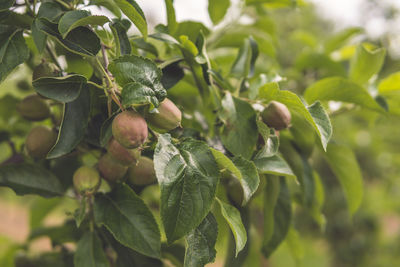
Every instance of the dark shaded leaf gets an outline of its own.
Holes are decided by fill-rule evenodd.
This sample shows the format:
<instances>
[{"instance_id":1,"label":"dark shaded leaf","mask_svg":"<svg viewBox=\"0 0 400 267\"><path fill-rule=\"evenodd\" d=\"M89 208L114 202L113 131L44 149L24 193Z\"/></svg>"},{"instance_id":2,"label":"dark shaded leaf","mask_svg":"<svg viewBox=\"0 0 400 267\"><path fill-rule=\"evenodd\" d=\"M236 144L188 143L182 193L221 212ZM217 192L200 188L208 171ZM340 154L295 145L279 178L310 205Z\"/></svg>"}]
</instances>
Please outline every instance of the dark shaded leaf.
<instances>
[{"instance_id":1,"label":"dark shaded leaf","mask_svg":"<svg viewBox=\"0 0 400 267\"><path fill-rule=\"evenodd\" d=\"M85 85L87 80L84 76L78 75L70 75L63 77L45 77L35 80L32 84L35 90L40 94L51 99L64 103L72 102L77 99L80 94L82 89Z\"/></svg>"},{"instance_id":2,"label":"dark shaded leaf","mask_svg":"<svg viewBox=\"0 0 400 267\"><path fill-rule=\"evenodd\" d=\"M183 68L180 67L179 64L181 60L178 60L162 68L162 73L163 73L162 77L161 82L164 88L168 90L168 89L173 87L176 84L184 77L184 73Z\"/></svg>"},{"instance_id":3,"label":"dark shaded leaf","mask_svg":"<svg viewBox=\"0 0 400 267\"><path fill-rule=\"evenodd\" d=\"M265 193L266 196L264 204L264 216L272 216L272 208L273 210L273 223L272 228L269 224L268 226L264 225L264 229L270 229L267 236L264 232L264 237L262 249L264 256L268 258L278 247L285 238L290 228L292 215L291 202L289 190L284 178L279 178L279 180L275 181L272 190L267 190ZM268 201L274 201L267 196L274 193L278 189L279 193L276 201L276 205L271 205L274 204ZM263 220L269 220L269 223L271 223L271 217L267 217ZM272 180L267 180L267 188L270 181ZM277 179L275 176L273 179Z\"/></svg>"},{"instance_id":4,"label":"dark shaded leaf","mask_svg":"<svg viewBox=\"0 0 400 267\"><path fill-rule=\"evenodd\" d=\"M110 29L111 27L114 36L114 40L116 43L117 52L116 55L118 57L122 55L128 55L130 54L132 49L131 46L130 42L128 38L127 32L132 24L127 20L125 19L120 20L114 19L112 23L110 25Z\"/></svg>"},{"instance_id":5,"label":"dark shaded leaf","mask_svg":"<svg viewBox=\"0 0 400 267\"><path fill-rule=\"evenodd\" d=\"M15 1L16 0L2 0L0 4L0 11L5 10L9 8L14 5Z\"/></svg>"},{"instance_id":6,"label":"dark shaded leaf","mask_svg":"<svg viewBox=\"0 0 400 267\"><path fill-rule=\"evenodd\" d=\"M24 163L20 164L13 164L2 166L0 168L0 186L5 186L9 187L15 191L19 195L32 194L36 194L40 195L44 197L52 197L59 196L63 195L63 189L60 183L56 177L52 173L47 170L35 165Z\"/></svg>"},{"instance_id":7,"label":"dark shaded leaf","mask_svg":"<svg viewBox=\"0 0 400 267\"><path fill-rule=\"evenodd\" d=\"M52 22L45 18L41 18L38 20L36 20L36 25L40 30L44 32L48 35L53 37L64 47L70 51L84 56L95 56L99 51L101 47L100 44L100 40L98 37L93 31L86 27L78 27L70 31L64 40L58 30L58 25Z\"/></svg>"},{"instance_id":8,"label":"dark shaded leaf","mask_svg":"<svg viewBox=\"0 0 400 267\"><path fill-rule=\"evenodd\" d=\"M98 225L103 225L111 232L115 239L123 245L135 250L147 256L154 258L160 258L161 254L161 248L160 233L156 222L151 212L140 197L138 197L134 191L124 184L118 184L111 193L106 195L100 194L96 196L94 206L94 212L95 220Z\"/></svg>"},{"instance_id":9,"label":"dark shaded leaf","mask_svg":"<svg viewBox=\"0 0 400 267\"><path fill-rule=\"evenodd\" d=\"M116 115L114 115L110 117L102 124L100 134L100 145L103 147L105 147L112 136L112 122L115 116Z\"/></svg>"},{"instance_id":10,"label":"dark shaded leaf","mask_svg":"<svg viewBox=\"0 0 400 267\"><path fill-rule=\"evenodd\" d=\"M37 15L36 19L33 22L31 26L33 40L40 54L44 50L46 43L47 39L47 35L39 29L39 24L41 23L37 20L40 18L47 18L49 21L56 22L58 19L64 12L59 4L55 2L45 2L40 5Z\"/></svg>"},{"instance_id":11,"label":"dark shaded leaf","mask_svg":"<svg viewBox=\"0 0 400 267\"><path fill-rule=\"evenodd\" d=\"M59 22L58 27L59 32L64 39L67 36L70 31L78 27L83 26L90 25L101 26L110 21L109 20L106 16L91 15L91 13L85 10L75 10L73 11L69 11L64 14L61 18Z\"/></svg>"},{"instance_id":12,"label":"dark shaded leaf","mask_svg":"<svg viewBox=\"0 0 400 267\"><path fill-rule=\"evenodd\" d=\"M108 261L105 253L103 249L101 239L93 232L86 232L83 236L79 241L74 255L74 267L106 267L110 265Z\"/></svg>"},{"instance_id":13,"label":"dark shaded leaf","mask_svg":"<svg viewBox=\"0 0 400 267\"><path fill-rule=\"evenodd\" d=\"M71 152L80 142L83 138L87 128L89 119L90 111L90 96L89 87L85 86L81 91L79 97L72 102L65 104L64 109L64 114L63 119L58 137L57 142L47 156L50 159L59 157L67 154Z\"/></svg>"},{"instance_id":14,"label":"dark shaded leaf","mask_svg":"<svg viewBox=\"0 0 400 267\"><path fill-rule=\"evenodd\" d=\"M18 30L13 26L0 25L0 83L7 77L9 73L19 65L28 59L29 55L29 50L27 46L23 37L23 32L20 30Z\"/></svg>"}]
</instances>

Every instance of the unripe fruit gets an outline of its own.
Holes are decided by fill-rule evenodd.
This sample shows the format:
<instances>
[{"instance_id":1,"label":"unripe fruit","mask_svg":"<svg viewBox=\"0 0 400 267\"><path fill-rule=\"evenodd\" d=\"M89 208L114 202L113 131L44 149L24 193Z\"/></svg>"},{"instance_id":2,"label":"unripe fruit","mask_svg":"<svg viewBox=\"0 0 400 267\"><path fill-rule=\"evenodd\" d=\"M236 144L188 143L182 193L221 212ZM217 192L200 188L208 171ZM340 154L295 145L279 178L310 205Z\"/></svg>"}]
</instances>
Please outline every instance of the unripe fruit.
<instances>
[{"instance_id":1,"label":"unripe fruit","mask_svg":"<svg viewBox=\"0 0 400 267\"><path fill-rule=\"evenodd\" d=\"M100 185L100 181L101 181L98 171L96 169L86 166L82 166L76 170L73 176L73 182L75 190L80 194L91 194L95 193Z\"/></svg>"},{"instance_id":2,"label":"unripe fruit","mask_svg":"<svg viewBox=\"0 0 400 267\"><path fill-rule=\"evenodd\" d=\"M161 132L169 131L176 128L181 125L182 114L178 107L169 99L165 98L163 102L162 101L158 108L159 113L149 113L146 117L147 120L152 127Z\"/></svg>"},{"instance_id":3,"label":"unripe fruit","mask_svg":"<svg viewBox=\"0 0 400 267\"><path fill-rule=\"evenodd\" d=\"M271 101L266 108L262 111L261 115L263 122L267 124L268 126L277 130L281 130L286 128L290 126L291 120L291 116L290 112L287 107L283 104L279 102L275 101Z\"/></svg>"},{"instance_id":4,"label":"unripe fruit","mask_svg":"<svg viewBox=\"0 0 400 267\"><path fill-rule=\"evenodd\" d=\"M47 62L42 62L42 63L35 67L33 71L32 78L33 81L39 78L44 77L54 77L59 76L59 72L57 67L55 64Z\"/></svg>"},{"instance_id":5,"label":"unripe fruit","mask_svg":"<svg viewBox=\"0 0 400 267\"><path fill-rule=\"evenodd\" d=\"M155 173L153 160L149 158L145 157L140 157L136 165L133 165L129 168L128 173L128 180L131 184L136 185L146 185L154 183L156 180L156 175Z\"/></svg>"},{"instance_id":6,"label":"unripe fruit","mask_svg":"<svg viewBox=\"0 0 400 267\"><path fill-rule=\"evenodd\" d=\"M110 182L115 182L123 178L126 173L128 169L128 167L121 164L114 159L109 153L103 155L100 159L98 163L98 169L100 172L101 176L105 179Z\"/></svg>"},{"instance_id":7,"label":"unripe fruit","mask_svg":"<svg viewBox=\"0 0 400 267\"><path fill-rule=\"evenodd\" d=\"M123 165L130 165L136 163L137 159L139 158L141 153L139 149L127 149L124 147L117 141L113 138L109 141L108 145L107 150L110 155L117 161Z\"/></svg>"},{"instance_id":8,"label":"unripe fruit","mask_svg":"<svg viewBox=\"0 0 400 267\"><path fill-rule=\"evenodd\" d=\"M48 153L54 145L56 143L57 137L56 133L49 128L44 126L37 126L32 128L28 135L26 139L25 146L28 155L35 159L40 159L45 158Z\"/></svg>"},{"instance_id":9,"label":"unripe fruit","mask_svg":"<svg viewBox=\"0 0 400 267\"><path fill-rule=\"evenodd\" d=\"M114 137L123 147L131 149L136 148L142 145L146 140L148 136L148 131L147 124L143 117L134 111L123 111L116 116L113 121L112 126L112 132Z\"/></svg>"},{"instance_id":10,"label":"unripe fruit","mask_svg":"<svg viewBox=\"0 0 400 267\"><path fill-rule=\"evenodd\" d=\"M21 102L17 104L16 108L20 115L27 120L36 121L44 120L50 116L50 109L48 104L39 96L35 94L33 94L24 98Z\"/></svg>"}]
</instances>

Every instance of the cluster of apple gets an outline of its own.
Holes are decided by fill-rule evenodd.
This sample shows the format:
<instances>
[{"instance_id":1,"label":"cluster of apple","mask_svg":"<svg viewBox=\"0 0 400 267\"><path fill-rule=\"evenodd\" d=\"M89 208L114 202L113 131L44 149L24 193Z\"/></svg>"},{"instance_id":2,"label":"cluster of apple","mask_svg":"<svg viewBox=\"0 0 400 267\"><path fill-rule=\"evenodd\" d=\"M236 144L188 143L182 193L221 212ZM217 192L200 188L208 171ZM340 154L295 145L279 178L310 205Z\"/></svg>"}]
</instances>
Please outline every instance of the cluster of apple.
<instances>
[{"instance_id":1,"label":"cluster of apple","mask_svg":"<svg viewBox=\"0 0 400 267\"><path fill-rule=\"evenodd\" d=\"M142 186L154 183L156 180L153 161L149 158L141 155L141 148L145 143L148 137L148 122L152 128L161 131L168 131L180 126L182 116L181 112L171 100L166 99L159 105L157 113L147 113L145 117L133 110L126 110L121 112L113 119L112 126L112 132L113 136L107 146L107 152L101 156L97 164L97 169L85 166L79 168L75 173L73 179L75 189L81 193L93 193L100 184L100 176L111 183L126 179L130 184Z\"/></svg>"},{"instance_id":2,"label":"cluster of apple","mask_svg":"<svg viewBox=\"0 0 400 267\"><path fill-rule=\"evenodd\" d=\"M166 98L160 104L157 109L158 112L146 112L143 116L132 109L124 110L114 117L112 124L112 136L106 147L106 152L102 154L95 167L83 166L77 169L73 176L73 182L75 190L81 194L93 194L99 188L101 177L110 183L114 183L118 181L125 180L130 184L142 186L156 182L153 160L149 158L141 155L141 150L148 137L149 127L158 132L165 132L179 127L181 123L182 115L178 107L170 100ZM28 134L25 143L25 150L30 157L36 160L44 159L55 144L57 140L57 135L55 128L51 128L43 125L37 125L32 128ZM37 94L33 94L26 97L18 104L17 109L20 115L26 119L32 121L41 121L50 117L54 117L47 99ZM49 63L43 62L35 68L33 75L33 80L40 77L59 76L54 72L55 68Z\"/></svg>"}]
</instances>

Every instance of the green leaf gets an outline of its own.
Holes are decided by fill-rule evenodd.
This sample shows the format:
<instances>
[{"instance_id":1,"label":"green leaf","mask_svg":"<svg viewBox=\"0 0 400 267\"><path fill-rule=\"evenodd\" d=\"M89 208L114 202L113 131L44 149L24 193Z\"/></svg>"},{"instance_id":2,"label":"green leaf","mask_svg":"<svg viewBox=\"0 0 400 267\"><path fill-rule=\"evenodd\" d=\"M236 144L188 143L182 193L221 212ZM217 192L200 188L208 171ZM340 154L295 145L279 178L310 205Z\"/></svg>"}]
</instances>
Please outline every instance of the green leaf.
<instances>
[{"instance_id":1,"label":"green leaf","mask_svg":"<svg viewBox=\"0 0 400 267\"><path fill-rule=\"evenodd\" d=\"M233 160L230 159L221 152L212 148L211 147L211 151L217 163L220 170L225 169L229 171L235 178L239 180L243 190L243 201L242 205L245 205L256 191L259 185L260 179L258 174L257 169L253 162L247 160L240 156L233 158Z\"/></svg>"},{"instance_id":2,"label":"green leaf","mask_svg":"<svg viewBox=\"0 0 400 267\"><path fill-rule=\"evenodd\" d=\"M114 241L112 245L118 256L117 259L116 263L116 267L162 267L164 266L162 261L158 259L148 257L131 249L120 244L115 241Z\"/></svg>"},{"instance_id":3,"label":"green leaf","mask_svg":"<svg viewBox=\"0 0 400 267\"><path fill-rule=\"evenodd\" d=\"M83 76L87 79L90 79L92 76L94 71L92 66L90 62L88 60L81 56L74 54L70 53L66 55L65 55L67 63L67 67L65 71L68 73L75 73Z\"/></svg>"},{"instance_id":4,"label":"green leaf","mask_svg":"<svg viewBox=\"0 0 400 267\"><path fill-rule=\"evenodd\" d=\"M390 93L394 91L399 91L400 89L400 72L396 72L383 79L379 84L378 87L379 93L384 94Z\"/></svg>"},{"instance_id":5,"label":"green leaf","mask_svg":"<svg viewBox=\"0 0 400 267\"><path fill-rule=\"evenodd\" d=\"M303 244L300 239L299 233L292 227L290 227L288 233L287 232L286 242L289 248L291 254L295 261L297 265L301 265L301 261L304 257L304 248Z\"/></svg>"},{"instance_id":6,"label":"green leaf","mask_svg":"<svg viewBox=\"0 0 400 267\"><path fill-rule=\"evenodd\" d=\"M165 0L166 9L167 13L167 17L168 27L169 34L174 35L174 34L177 29L178 25L176 20L175 11L173 5L173 0Z\"/></svg>"},{"instance_id":7,"label":"green leaf","mask_svg":"<svg viewBox=\"0 0 400 267\"><path fill-rule=\"evenodd\" d=\"M217 240L218 228L217 222L214 216L210 212L204 219L199 226L190 232L186 237L187 245L184 262L184 267L204 267L207 263L214 262L216 255L215 245Z\"/></svg>"},{"instance_id":8,"label":"green leaf","mask_svg":"<svg viewBox=\"0 0 400 267\"><path fill-rule=\"evenodd\" d=\"M265 144L263 148L255 155L255 158L258 158L271 157L277 154L278 153L279 145L279 139L277 135L275 135L273 130L268 128L266 124L261 121L257 120L257 126L259 134L261 135L263 139Z\"/></svg>"},{"instance_id":9,"label":"green leaf","mask_svg":"<svg viewBox=\"0 0 400 267\"><path fill-rule=\"evenodd\" d=\"M86 216L86 204L87 200L86 197L84 197L80 200L80 204L78 208L74 211L73 215L75 220L76 226L78 229L84 220Z\"/></svg>"},{"instance_id":10,"label":"green leaf","mask_svg":"<svg viewBox=\"0 0 400 267\"><path fill-rule=\"evenodd\" d=\"M320 139L322 145L325 151L328 143L330 139L332 133L331 124L329 118L324 110L320 104L315 104L307 108L298 96L292 92L279 89L279 85L275 82L275 86L268 84L262 86L259 90L260 97L266 101L275 100L284 104L287 106L291 113L297 114L306 120L314 129L318 135ZM306 93L306 98L308 102L313 102L318 99L312 98L307 98L307 91Z\"/></svg>"},{"instance_id":11,"label":"green leaf","mask_svg":"<svg viewBox=\"0 0 400 267\"><path fill-rule=\"evenodd\" d=\"M105 120L101 127L100 136L100 145L103 147L105 147L112 136L112 122L115 116L115 114L112 116L111 116Z\"/></svg>"},{"instance_id":12,"label":"green leaf","mask_svg":"<svg viewBox=\"0 0 400 267\"><path fill-rule=\"evenodd\" d=\"M34 229L38 227L42 224L43 221L50 212L61 203L62 199L60 198L54 198L50 199L44 198L37 198L32 204L30 207L30 216L29 221L30 229Z\"/></svg>"},{"instance_id":13,"label":"green leaf","mask_svg":"<svg viewBox=\"0 0 400 267\"><path fill-rule=\"evenodd\" d=\"M37 18L47 18L49 21L53 22L57 22L58 20L62 15L64 13L63 8L61 5L54 1L55 2L47 2L41 3L41 4L38 11Z\"/></svg>"},{"instance_id":14,"label":"green leaf","mask_svg":"<svg viewBox=\"0 0 400 267\"><path fill-rule=\"evenodd\" d=\"M114 0L114 2L118 5L121 10L134 24L139 30L142 34L145 40L147 37L147 24L145 16L143 12L137 3L133 0Z\"/></svg>"},{"instance_id":15,"label":"green leaf","mask_svg":"<svg viewBox=\"0 0 400 267\"><path fill-rule=\"evenodd\" d=\"M357 50L350 63L350 67L349 74L350 79L357 83L362 84L366 83L373 75L378 74L382 67L385 59L386 51L384 48L373 49L369 47L365 44L360 44Z\"/></svg>"},{"instance_id":16,"label":"green leaf","mask_svg":"<svg viewBox=\"0 0 400 267\"><path fill-rule=\"evenodd\" d=\"M86 131L89 119L90 111L90 96L89 87L85 86L81 91L79 97L75 100L64 105L64 112L63 119L56 144L48 154L47 157L49 159L57 158L67 154L71 152L80 142L83 138Z\"/></svg>"},{"instance_id":17,"label":"green leaf","mask_svg":"<svg viewBox=\"0 0 400 267\"><path fill-rule=\"evenodd\" d=\"M230 5L230 0L208 0L208 12L212 22L213 22L214 25L218 24L224 17Z\"/></svg>"},{"instance_id":18,"label":"green leaf","mask_svg":"<svg viewBox=\"0 0 400 267\"><path fill-rule=\"evenodd\" d=\"M75 222L72 220L66 220L63 224L54 226L45 227L39 227L32 230L28 238L28 242L29 241L45 236L49 237L53 244L63 244L67 242L77 242L82 234L76 226Z\"/></svg>"},{"instance_id":19,"label":"green leaf","mask_svg":"<svg viewBox=\"0 0 400 267\"><path fill-rule=\"evenodd\" d=\"M38 19L35 19L32 23L31 27L32 37L34 41L36 47L39 53L42 53L45 47L46 47L47 35L38 28L38 23L39 25Z\"/></svg>"},{"instance_id":20,"label":"green leaf","mask_svg":"<svg viewBox=\"0 0 400 267\"><path fill-rule=\"evenodd\" d=\"M103 249L102 243L99 237L93 232L86 232L83 236L79 241L74 255L74 267L105 267L110 266L106 255Z\"/></svg>"},{"instance_id":21,"label":"green leaf","mask_svg":"<svg viewBox=\"0 0 400 267\"><path fill-rule=\"evenodd\" d=\"M245 39L242 46L240 48L238 54L234 63L231 69L231 73L234 77L241 78L245 78L253 76L254 72L256 57L257 59L259 53L257 44L253 38L249 37L250 38Z\"/></svg>"},{"instance_id":22,"label":"green leaf","mask_svg":"<svg viewBox=\"0 0 400 267\"><path fill-rule=\"evenodd\" d=\"M115 18L111 24L110 25L110 29L111 27L114 36L114 40L116 43L116 56L118 57L122 55L128 55L130 54L132 50L130 42L128 38L127 32L132 24L127 20L125 19L120 20L116 19Z\"/></svg>"},{"instance_id":23,"label":"green leaf","mask_svg":"<svg viewBox=\"0 0 400 267\"><path fill-rule=\"evenodd\" d=\"M82 89L86 84L87 79L83 76L79 75L69 75L64 77L45 77L37 79L32 84L35 90L40 94L48 98L64 103L68 103L73 101L77 99L80 94Z\"/></svg>"},{"instance_id":24,"label":"green leaf","mask_svg":"<svg viewBox=\"0 0 400 267\"><path fill-rule=\"evenodd\" d=\"M288 233L291 223L292 214L291 201L289 190L284 178L279 178L279 195L277 199L276 204L273 208L273 230L269 238L264 238L262 247L262 251L265 257L269 257L277 248L280 244L286 237ZM270 209L273 207L267 202L264 202L264 211L264 216L271 215L271 211L266 212L265 208ZM272 193L268 189L265 194ZM268 202L268 197L264 200ZM267 186L270 181L269 179L267 182Z\"/></svg>"},{"instance_id":25,"label":"green leaf","mask_svg":"<svg viewBox=\"0 0 400 267\"><path fill-rule=\"evenodd\" d=\"M0 12L0 24L8 25L10 26L14 26L18 28L26 29L26 30L30 29L33 19L30 15L24 14L22 14L8 10L6 11Z\"/></svg>"},{"instance_id":26,"label":"green leaf","mask_svg":"<svg viewBox=\"0 0 400 267\"><path fill-rule=\"evenodd\" d=\"M307 159L308 155L300 154L296 148L298 148L290 140L282 136L281 140L282 142L281 151L285 159L296 176L300 184L302 193L302 201L303 205L309 208L313 205L315 194L315 186L312 167Z\"/></svg>"},{"instance_id":27,"label":"green leaf","mask_svg":"<svg viewBox=\"0 0 400 267\"><path fill-rule=\"evenodd\" d=\"M223 202L217 198L216 199L217 201L220 206L222 215L227 222L234 236L236 245L236 251L235 256L237 256L240 251L245 247L247 240L247 235L246 230L242 222L241 215L240 217L240 212L233 206Z\"/></svg>"},{"instance_id":28,"label":"green leaf","mask_svg":"<svg viewBox=\"0 0 400 267\"><path fill-rule=\"evenodd\" d=\"M7 77L9 73L19 65L28 59L29 55L29 50L27 46L23 37L23 33L21 30L17 30L15 27L11 26L0 25L0 83Z\"/></svg>"},{"instance_id":29,"label":"green leaf","mask_svg":"<svg viewBox=\"0 0 400 267\"><path fill-rule=\"evenodd\" d=\"M156 174L161 190L161 216L167 239L169 244L178 239L184 236L197 227L208 213L210 209L216 193L216 188L219 181L220 175L216 162L208 146L203 142L189 139L176 146L171 143L171 138L169 134L164 134L159 136L157 145L154 154L154 161Z\"/></svg>"},{"instance_id":30,"label":"green leaf","mask_svg":"<svg viewBox=\"0 0 400 267\"><path fill-rule=\"evenodd\" d=\"M326 149L326 144L328 143L332 136L332 132L333 132L331 123L328 115L322 106L322 105L318 100L311 105L307 107L307 109L309 113L312 117L318 129L318 131L321 137L321 141L323 145L324 149Z\"/></svg>"},{"instance_id":31,"label":"green leaf","mask_svg":"<svg viewBox=\"0 0 400 267\"><path fill-rule=\"evenodd\" d=\"M179 36L183 35L187 36L190 41L195 42L197 41L197 39L201 32L205 35L209 35L210 31L205 25L199 22L193 21L183 21L178 24L178 28L174 36L180 37Z\"/></svg>"},{"instance_id":32,"label":"green leaf","mask_svg":"<svg viewBox=\"0 0 400 267\"><path fill-rule=\"evenodd\" d=\"M101 47L100 44L100 40L98 37L93 31L86 27L78 27L70 31L66 38L63 38L61 34L59 33L57 24L50 21L46 18L41 18L38 20L36 20L36 25L38 29L44 32L48 35L53 37L64 47L68 50L74 53L84 56L95 56L99 51Z\"/></svg>"},{"instance_id":33,"label":"green leaf","mask_svg":"<svg viewBox=\"0 0 400 267\"><path fill-rule=\"evenodd\" d=\"M128 107L132 105L135 105L152 104L152 106L157 107L159 104L155 90L140 83L134 82L126 84L123 88L121 97L122 99L122 105L126 107Z\"/></svg>"},{"instance_id":34,"label":"green leaf","mask_svg":"<svg viewBox=\"0 0 400 267\"><path fill-rule=\"evenodd\" d=\"M256 122L256 113L249 103L233 96L227 92L225 96L222 100L222 111L220 111L219 116L224 123L221 134L221 141L228 150L235 155L250 159L252 155L258 138L258 134Z\"/></svg>"},{"instance_id":35,"label":"green leaf","mask_svg":"<svg viewBox=\"0 0 400 267\"><path fill-rule=\"evenodd\" d=\"M361 171L356 158L352 150L348 147L331 143L328 147L327 153L325 155L326 159L332 170L338 179L342 187L347 200L348 205L350 213L353 214L356 212L362 201L363 195L363 183Z\"/></svg>"},{"instance_id":36,"label":"green leaf","mask_svg":"<svg viewBox=\"0 0 400 267\"><path fill-rule=\"evenodd\" d=\"M157 67L155 63L148 59L137 56L131 55L129 56L124 56L117 59L110 63L109 68L119 84L124 87L129 83L138 83L143 85L142 92L144 92L145 87L151 88L154 92L157 99L160 103L164 99L167 94L161 83L161 78L162 74L161 70ZM133 85L132 88L136 88Z\"/></svg>"},{"instance_id":37,"label":"green leaf","mask_svg":"<svg viewBox=\"0 0 400 267\"><path fill-rule=\"evenodd\" d=\"M58 29L63 38L65 38L71 30L81 26L93 25L98 26L102 26L110 20L105 16L91 15L91 13L85 10L73 10L75 11L70 11L65 13L61 18L58 25Z\"/></svg>"},{"instance_id":38,"label":"green leaf","mask_svg":"<svg viewBox=\"0 0 400 267\"><path fill-rule=\"evenodd\" d=\"M183 68L179 66L181 59L176 59L162 68L162 73L163 73L162 77L161 82L162 83L164 88L167 90L171 88L175 85L183 78L185 74Z\"/></svg>"},{"instance_id":39,"label":"green leaf","mask_svg":"<svg viewBox=\"0 0 400 267\"><path fill-rule=\"evenodd\" d=\"M104 225L121 244L152 258L160 258L161 248L160 233L156 222L151 212L140 197L125 184L118 184L111 193L106 195L100 194L95 197L94 210L95 222L99 225Z\"/></svg>"},{"instance_id":40,"label":"green leaf","mask_svg":"<svg viewBox=\"0 0 400 267\"><path fill-rule=\"evenodd\" d=\"M340 77L330 77L318 81L307 88L304 95L305 99L309 102L313 102L317 100L321 100L324 101L328 100L339 101L357 104L365 108L371 109L379 112L383 111L382 107L376 102L366 89L355 83L347 79Z\"/></svg>"},{"instance_id":41,"label":"green leaf","mask_svg":"<svg viewBox=\"0 0 400 267\"><path fill-rule=\"evenodd\" d=\"M158 51L156 47L151 43L146 41L142 38L133 38L135 39L131 39L131 42L135 48L140 49L144 51L152 54L157 57L158 57Z\"/></svg>"},{"instance_id":42,"label":"green leaf","mask_svg":"<svg viewBox=\"0 0 400 267\"><path fill-rule=\"evenodd\" d=\"M59 196L63 195L63 189L58 179L49 171L38 166L26 163L20 164L13 164L2 166L0 168L0 186L5 186L9 187L14 190L16 194L20 195L31 194L37 194L44 197L52 197Z\"/></svg>"},{"instance_id":43,"label":"green leaf","mask_svg":"<svg viewBox=\"0 0 400 267\"><path fill-rule=\"evenodd\" d=\"M363 32L363 29L358 27L352 27L341 31L330 37L326 40L324 44L325 50L326 53L330 53L340 48L352 37Z\"/></svg>"},{"instance_id":44,"label":"green leaf","mask_svg":"<svg viewBox=\"0 0 400 267\"><path fill-rule=\"evenodd\" d=\"M16 0L2 0L2 2L0 4L0 11L7 10L9 8L14 5L15 1Z\"/></svg>"},{"instance_id":45,"label":"green leaf","mask_svg":"<svg viewBox=\"0 0 400 267\"><path fill-rule=\"evenodd\" d=\"M42 53L46 45L47 37L47 35L39 29L40 22L37 20L40 18L46 18L50 21L55 22L64 12L62 8L58 3L54 2L45 2L40 5L37 15L36 19L33 22L31 26L33 40L40 54L41 53Z\"/></svg>"},{"instance_id":46,"label":"green leaf","mask_svg":"<svg viewBox=\"0 0 400 267\"><path fill-rule=\"evenodd\" d=\"M273 155L275 156L264 158L258 158L254 160L255 165L260 173L265 174L280 175L282 176L295 177L294 173L284 159L283 159L278 155Z\"/></svg>"},{"instance_id":47,"label":"green leaf","mask_svg":"<svg viewBox=\"0 0 400 267\"><path fill-rule=\"evenodd\" d=\"M119 7L118 7L114 1L115 0L91 0L90 2L100 7L101 6L105 7L106 8L112 12L116 17L120 18L121 16L121 11Z\"/></svg>"},{"instance_id":48,"label":"green leaf","mask_svg":"<svg viewBox=\"0 0 400 267\"><path fill-rule=\"evenodd\" d=\"M262 178L268 178L264 189L263 209L264 214L263 223L263 243L266 245L271 238L274 232L274 211L278 198L280 190L280 182L278 177L274 176L268 176Z\"/></svg>"}]
</instances>

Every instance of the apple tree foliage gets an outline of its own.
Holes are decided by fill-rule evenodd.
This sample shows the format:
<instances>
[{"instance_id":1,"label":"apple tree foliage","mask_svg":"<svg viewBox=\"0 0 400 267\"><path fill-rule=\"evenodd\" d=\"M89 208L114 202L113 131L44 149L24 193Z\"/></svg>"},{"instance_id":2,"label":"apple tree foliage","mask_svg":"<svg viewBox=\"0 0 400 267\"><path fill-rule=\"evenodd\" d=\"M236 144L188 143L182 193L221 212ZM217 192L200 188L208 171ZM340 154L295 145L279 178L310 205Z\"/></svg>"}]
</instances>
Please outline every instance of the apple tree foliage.
<instances>
[{"instance_id":1,"label":"apple tree foliage","mask_svg":"<svg viewBox=\"0 0 400 267\"><path fill-rule=\"evenodd\" d=\"M242 266L255 239L250 230L254 228L260 241L258 249L267 259L285 239L296 247L297 232L293 225L296 209L303 209L323 229L326 220L321 210L324 200L323 178L313 166L312 154L319 153L337 177L346 198L349 215L354 214L363 200L363 184L360 168L351 149L335 141L329 116L346 114L349 109L366 109L379 115L399 111L391 107L393 93L399 90L399 73L382 80L376 79L385 60L385 49L369 43L347 46L349 39L363 32L357 28L347 29L322 41L303 32L291 37L291 42L305 47L289 69L287 58L279 54L278 28L269 14L280 8L302 8L303 2L294 0L243 0L235 8L229 0L209 0L208 11L213 26L209 27L194 21L176 22L173 0L165 0L167 22L151 28L141 7L133 0L82 0L30 1L2 0L0 4L0 81L5 82L22 68L29 73L18 85L25 95L35 93L52 113L32 123L28 118L34 111L33 104L8 93L0 99L0 142L8 144L13 153L0 166L0 185L11 188L18 195L40 195L31 210L31 231L27 243L45 235L51 239L54 251L37 257L22 256L16 259L16 264L33 266L162 266L166 260L177 266L203 266L214 261L218 255L226 256L226 266ZM121 177L109 179L120 170L113 165L107 175L101 171L101 185L91 184L92 192L81 192L72 186L74 173L82 166L91 167L87 175L100 168L100 159L109 149L108 145L113 136L113 120L120 112L135 111L148 121L148 134L138 153L153 160L155 167L147 171L157 178L148 185L131 183L125 174L129 166L123 167ZM167 96L179 109L170 113L182 115L178 128L163 130L149 122L151 114L157 113ZM284 104L290 112L291 120L288 128L277 130L261 119L261 113L272 100ZM43 124L57 136L44 155L29 153L28 130ZM59 226L45 227L42 220L67 197L77 202L76 210L67 214L65 222ZM31 143L36 146L47 131L43 130ZM107 11L100 14L88 11L91 5ZM217 246L225 237L230 240L227 246ZM243 16L250 20L242 24ZM306 77L312 71L314 78ZM165 119L170 119L166 110Z\"/></svg>"}]
</instances>

